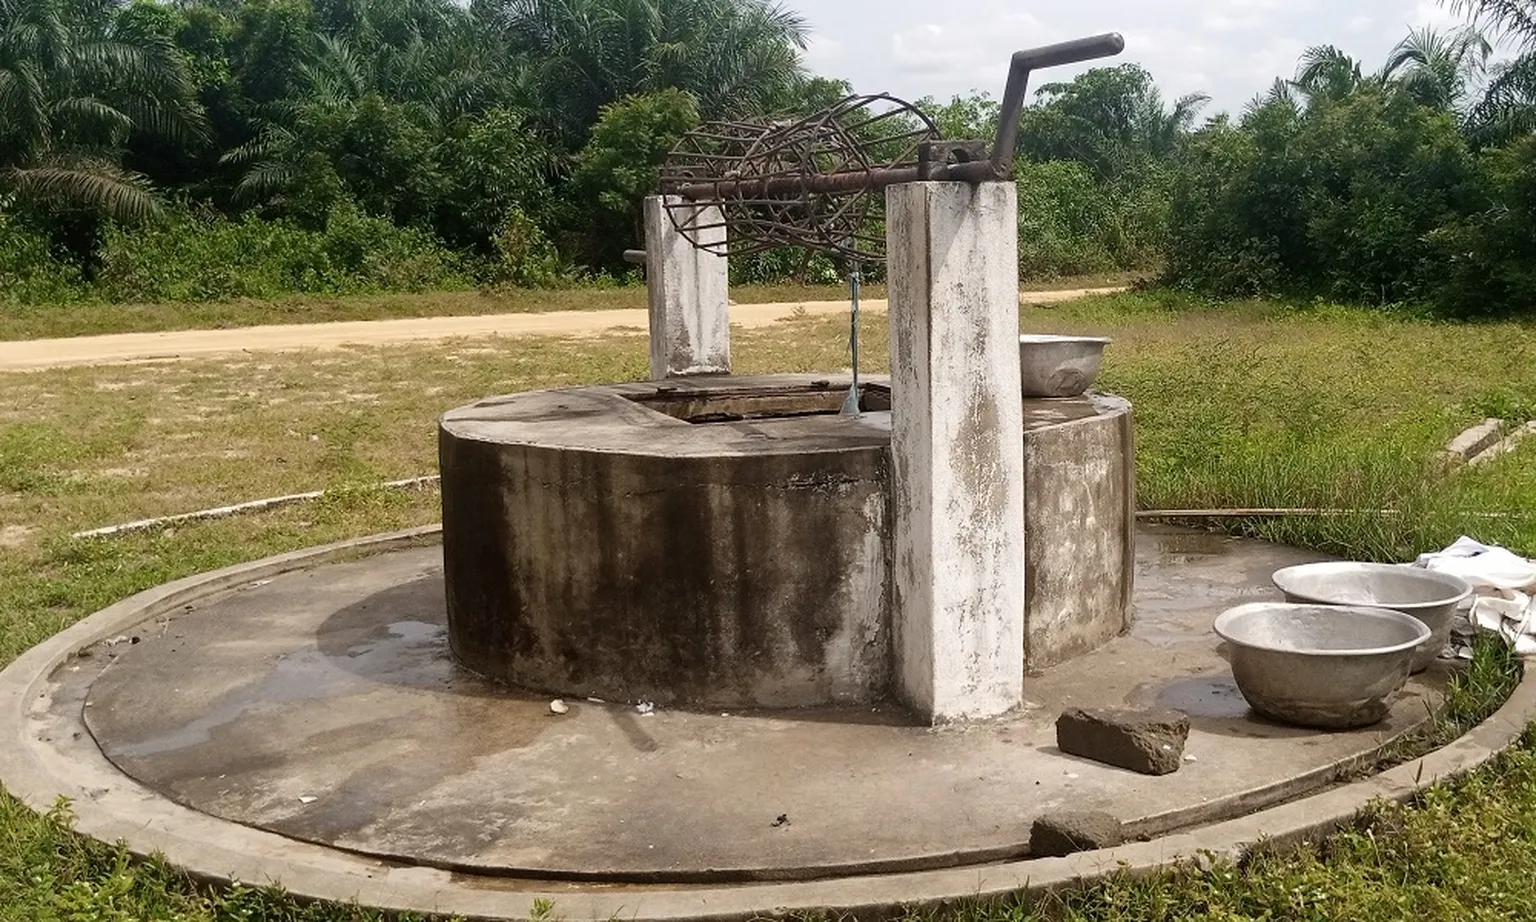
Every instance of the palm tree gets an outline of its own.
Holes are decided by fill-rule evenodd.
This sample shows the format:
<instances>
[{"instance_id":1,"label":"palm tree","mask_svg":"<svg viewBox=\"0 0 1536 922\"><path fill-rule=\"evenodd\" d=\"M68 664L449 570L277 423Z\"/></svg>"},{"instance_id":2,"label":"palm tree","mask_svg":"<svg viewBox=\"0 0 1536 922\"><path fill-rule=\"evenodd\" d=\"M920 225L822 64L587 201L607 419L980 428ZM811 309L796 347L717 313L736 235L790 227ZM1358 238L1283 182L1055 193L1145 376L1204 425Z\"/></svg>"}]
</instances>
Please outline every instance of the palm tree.
<instances>
[{"instance_id":1,"label":"palm tree","mask_svg":"<svg viewBox=\"0 0 1536 922\"><path fill-rule=\"evenodd\" d=\"M527 96L519 70L467 12L446 0L324 0L316 12L321 30L312 36L293 75L293 94L266 105L256 119L257 137L224 153L223 162L245 168L235 192L238 202L267 202L317 174L339 167L341 141L360 117L371 117L386 109L387 124L372 132L375 144L387 144L386 137L402 132L443 142L461 120L479 118L496 106L517 108ZM430 183L436 162L420 162L412 175ZM342 173L369 173L362 167ZM380 175L372 187L389 180Z\"/></svg>"},{"instance_id":2,"label":"palm tree","mask_svg":"<svg viewBox=\"0 0 1536 922\"><path fill-rule=\"evenodd\" d=\"M803 18L773 0L474 0L473 10L531 63L541 95L544 118L575 143L595 121L602 107L628 95L677 88L697 97L703 118L721 118L765 111L788 103L803 77L799 54L806 46L808 31Z\"/></svg>"},{"instance_id":3,"label":"palm tree","mask_svg":"<svg viewBox=\"0 0 1536 922\"><path fill-rule=\"evenodd\" d=\"M1338 101L1376 80L1363 75L1358 61L1331 44L1309 47L1301 57L1296 75L1290 83L1309 103L1324 100Z\"/></svg>"},{"instance_id":4,"label":"palm tree","mask_svg":"<svg viewBox=\"0 0 1536 922\"><path fill-rule=\"evenodd\" d=\"M1273 106L1284 107L1293 117L1302 113L1303 103L1293 82L1277 77L1268 91L1254 96L1244 107L1243 118L1248 119Z\"/></svg>"},{"instance_id":5,"label":"palm tree","mask_svg":"<svg viewBox=\"0 0 1536 922\"><path fill-rule=\"evenodd\" d=\"M1066 83L1046 83L1036 91L1038 103L1025 109L1020 149L1027 156L1037 160L1066 159L1079 161L1091 167L1101 179L1110 180L1139 169L1149 160L1163 159L1175 153L1209 98L1204 94L1188 94L1168 108L1150 73L1136 64L1091 69Z\"/></svg>"},{"instance_id":6,"label":"palm tree","mask_svg":"<svg viewBox=\"0 0 1536 922\"><path fill-rule=\"evenodd\" d=\"M1449 0L1448 5L1454 13L1468 15L1474 24L1485 23L1498 32L1515 40L1525 49L1536 47L1536 3L1531 0Z\"/></svg>"},{"instance_id":7,"label":"palm tree","mask_svg":"<svg viewBox=\"0 0 1536 922\"><path fill-rule=\"evenodd\" d=\"M121 167L121 152L135 133L154 135L176 143L189 143L203 136L202 116L194 101L194 89L179 52L167 38L119 29L118 4L110 0L0 0L0 126L0 183L24 198L83 206L118 221L141 218L157 209L155 196L146 178Z\"/></svg>"},{"instance_id":8,"label":"palm tree","mask_svg":"<svg viewBox=\"0 0 1536 922\"><path fill-rule=\"evenodd\" d=\"M1176 151L1181 139L1192 130L1199 114L1210 101L1209 95L1202 93L1191 93L1178 98L1170 109L1165 109L1161 95L1153 88L1141 101L1141 108L1137 116L1136 132L1148 152L1160 157L1168 156Z\"/></svg>"},{"instance_id":9,"label":"palm tree","mask_svg":"<svg viewBox=\"0 0 1536 922\"><path fill-rule=\"evenodd\" d=\"M1485 26L1491 34L1509 41L1520 51L1517 57L1490 68L1482 97L1472 104L1467 115L1468 128L1473 138L1482 143L1496 144L1536 131L1536 0L1441 0L1455 12L1469 16L1474 25Z\"/></svg>"},{"instance_id":10,"label":"palm tree","mask_svg":"<svg viewBox=\"0 0 1536 922\"><path fill-rule=\"evenodd\" d=\"M1485 72L1492 45L1477 28L1468 27L1445 33L1426 27L1413 30L1391 52L1380 76L1406 92L1420 104L1448 111L1464 112Z\"/></svg>"}]
</instances>

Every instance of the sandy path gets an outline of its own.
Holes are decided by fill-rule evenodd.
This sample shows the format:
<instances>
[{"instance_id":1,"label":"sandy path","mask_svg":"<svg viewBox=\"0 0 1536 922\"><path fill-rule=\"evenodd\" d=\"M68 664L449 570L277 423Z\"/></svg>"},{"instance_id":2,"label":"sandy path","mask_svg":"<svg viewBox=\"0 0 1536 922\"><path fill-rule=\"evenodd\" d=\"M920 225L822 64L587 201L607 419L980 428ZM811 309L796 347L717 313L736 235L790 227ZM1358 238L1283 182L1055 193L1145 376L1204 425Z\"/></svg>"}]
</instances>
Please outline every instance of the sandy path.
<instances>
[{"instance_id":1,"label":"sandy path","mask_svg":"<svg viewBox=\"0 0 1536 922\"><path fill-rule=\"evenodd\" d=\"M0 343L0 372L71 366L183 359L246 353L338 348L344 346L438 341L464 337L507 336L586 336L627 328L644 332L649 322L644 310L609 310L487 315L261 326L230 329L135 333ZM844 301L736 305L731 308L732 327L763 327L802 312L813 315L846 313L848 306ZM1021 304L1051 303L1120 289L1102 288L1022 293ZM885 311L885 300L864 301L865 310Z\"/></svg>"}]
</instances>

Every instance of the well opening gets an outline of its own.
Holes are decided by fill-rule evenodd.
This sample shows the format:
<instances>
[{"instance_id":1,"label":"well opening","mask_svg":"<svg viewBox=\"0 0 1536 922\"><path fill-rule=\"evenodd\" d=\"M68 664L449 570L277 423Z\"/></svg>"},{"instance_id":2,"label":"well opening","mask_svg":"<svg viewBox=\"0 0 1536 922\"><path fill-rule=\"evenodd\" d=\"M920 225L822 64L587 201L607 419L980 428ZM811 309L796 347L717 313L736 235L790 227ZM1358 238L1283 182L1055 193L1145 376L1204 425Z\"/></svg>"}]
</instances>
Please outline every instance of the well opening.
<instances>
[{"instance_id":1,"label":"well opening","mask_svg":"<svg viewBox=\"0 0 1536 922\"><path fill-rule=\"evenodd\" d=\"M653 392L624 394L626 398L650 409L691 424L702 425L746 421L769 421L839 414L848 393L848 387L817 382L809 385L767 387L722 388L703 391L659 387ZM859 391L859 409L864 412L890 411L891 407L890 387L882 385L861 385Z\"/></svg>"}]
</instances>

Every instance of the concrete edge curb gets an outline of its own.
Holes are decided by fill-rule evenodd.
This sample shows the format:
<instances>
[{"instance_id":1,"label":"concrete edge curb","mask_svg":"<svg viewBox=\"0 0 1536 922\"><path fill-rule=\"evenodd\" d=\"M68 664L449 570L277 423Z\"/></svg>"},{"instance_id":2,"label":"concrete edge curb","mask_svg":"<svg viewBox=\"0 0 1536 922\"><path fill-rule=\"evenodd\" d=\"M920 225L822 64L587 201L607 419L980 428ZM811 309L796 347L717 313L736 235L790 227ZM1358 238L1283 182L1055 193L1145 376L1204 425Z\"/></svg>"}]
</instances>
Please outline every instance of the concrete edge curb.
<instances>
[{"instance_id":1,"label":"concrete edge curb","mask_svg":"<svg viewBox=\"0 0 1536 922\"><path fill-rule=\"evenodd\" d=\"M1434 784L1450 780L1483 765L1518 740L1536 716L1536 677L1529 672L1498 712L1444 748L1379 774L1256 813L1143 843L1073 855L940 870L801 882L631 889L573 887L538 891L532 881L473 881L436 869L392 866L380 861L294 841L177 806L120 774L93 745L78 713L71 722L47 714L53 675L78 649L186 604L278 574L351 556L406 547L438 534L436 525L296 551L189 577L139 593L82 620L20 656L0 676L0 780L14 797L42 812L63 795L74 802L77 832L105 842L126 841L135 855L159 853L197 879L213 882L279 883L296 898L361 903L387 910L462 916L469 919L523 919L537 900L551 900L556 917L574 922L716 920L722 922L814 910L870 917L897 913L904 908L1061 890L1113 874L1145 875L1168 865L1209 856L1239 859L1260 843L1284 844L1331 832L1347 823L1373 800L1407 801Z\"/></svg>"}]
</instances>

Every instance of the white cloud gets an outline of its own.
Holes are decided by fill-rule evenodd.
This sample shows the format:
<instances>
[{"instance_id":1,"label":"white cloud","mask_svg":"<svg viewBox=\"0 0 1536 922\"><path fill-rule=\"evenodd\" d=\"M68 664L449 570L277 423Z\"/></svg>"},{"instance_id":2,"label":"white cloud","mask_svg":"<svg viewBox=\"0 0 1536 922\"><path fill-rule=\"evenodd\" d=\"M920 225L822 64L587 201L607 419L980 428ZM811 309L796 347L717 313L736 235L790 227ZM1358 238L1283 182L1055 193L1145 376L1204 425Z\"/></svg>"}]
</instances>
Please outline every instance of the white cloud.
<instances>
[{"instance_id":1,"label":"white cloud","mask_svg":"<svg viewBox=\"0 0 1536 922\"><path fill-rule=\"evenodd\" d=\"M893 35L891 45L894 64L901 72L923 76L953 77L963 66L966 55L963 38L950 29L929 23Z\"/></svg>"},{"instance_id":2,"label":"white cloud","mask_svg":"<svg viewBox=\"0 0 1536 922\"><path fill-rule=\"evenodd\" d=\"M972 0L964 5L937 5L926 0L791 0L817 31L807 60L815 70L851 80L861 92L887 91L903 97L946 96L978 89L1000 95L1012 51L1109 30L1123 33L1128 46L1118 62L1136 62L1150 70L1167 98L1202 91L1214 97L1210 111L1235 110L1279 76L1291 76L1302 51L1310 45L1333 43L1374 69L1411 26L1449 27L1461 22L1435 0L1229 0L1217 4L1202 0L1080 0L1030 4L1026 12L1016 0ZM1099 62L1043 72L1033 82L1068 79Z\"/></svg>"},{"instance_id":3,"label":"white cloud","mask_svg":"<svg viewBox=\"0 0 1536 922\"><path fill-rule=\"evenodd\" d=\"M813 33L807 41L807 47L803 56L807 67L814 72L832 75L840 72L845 66L848 60L847 47L843 41L821 33Z\"/></svg>"}]
</instances>

